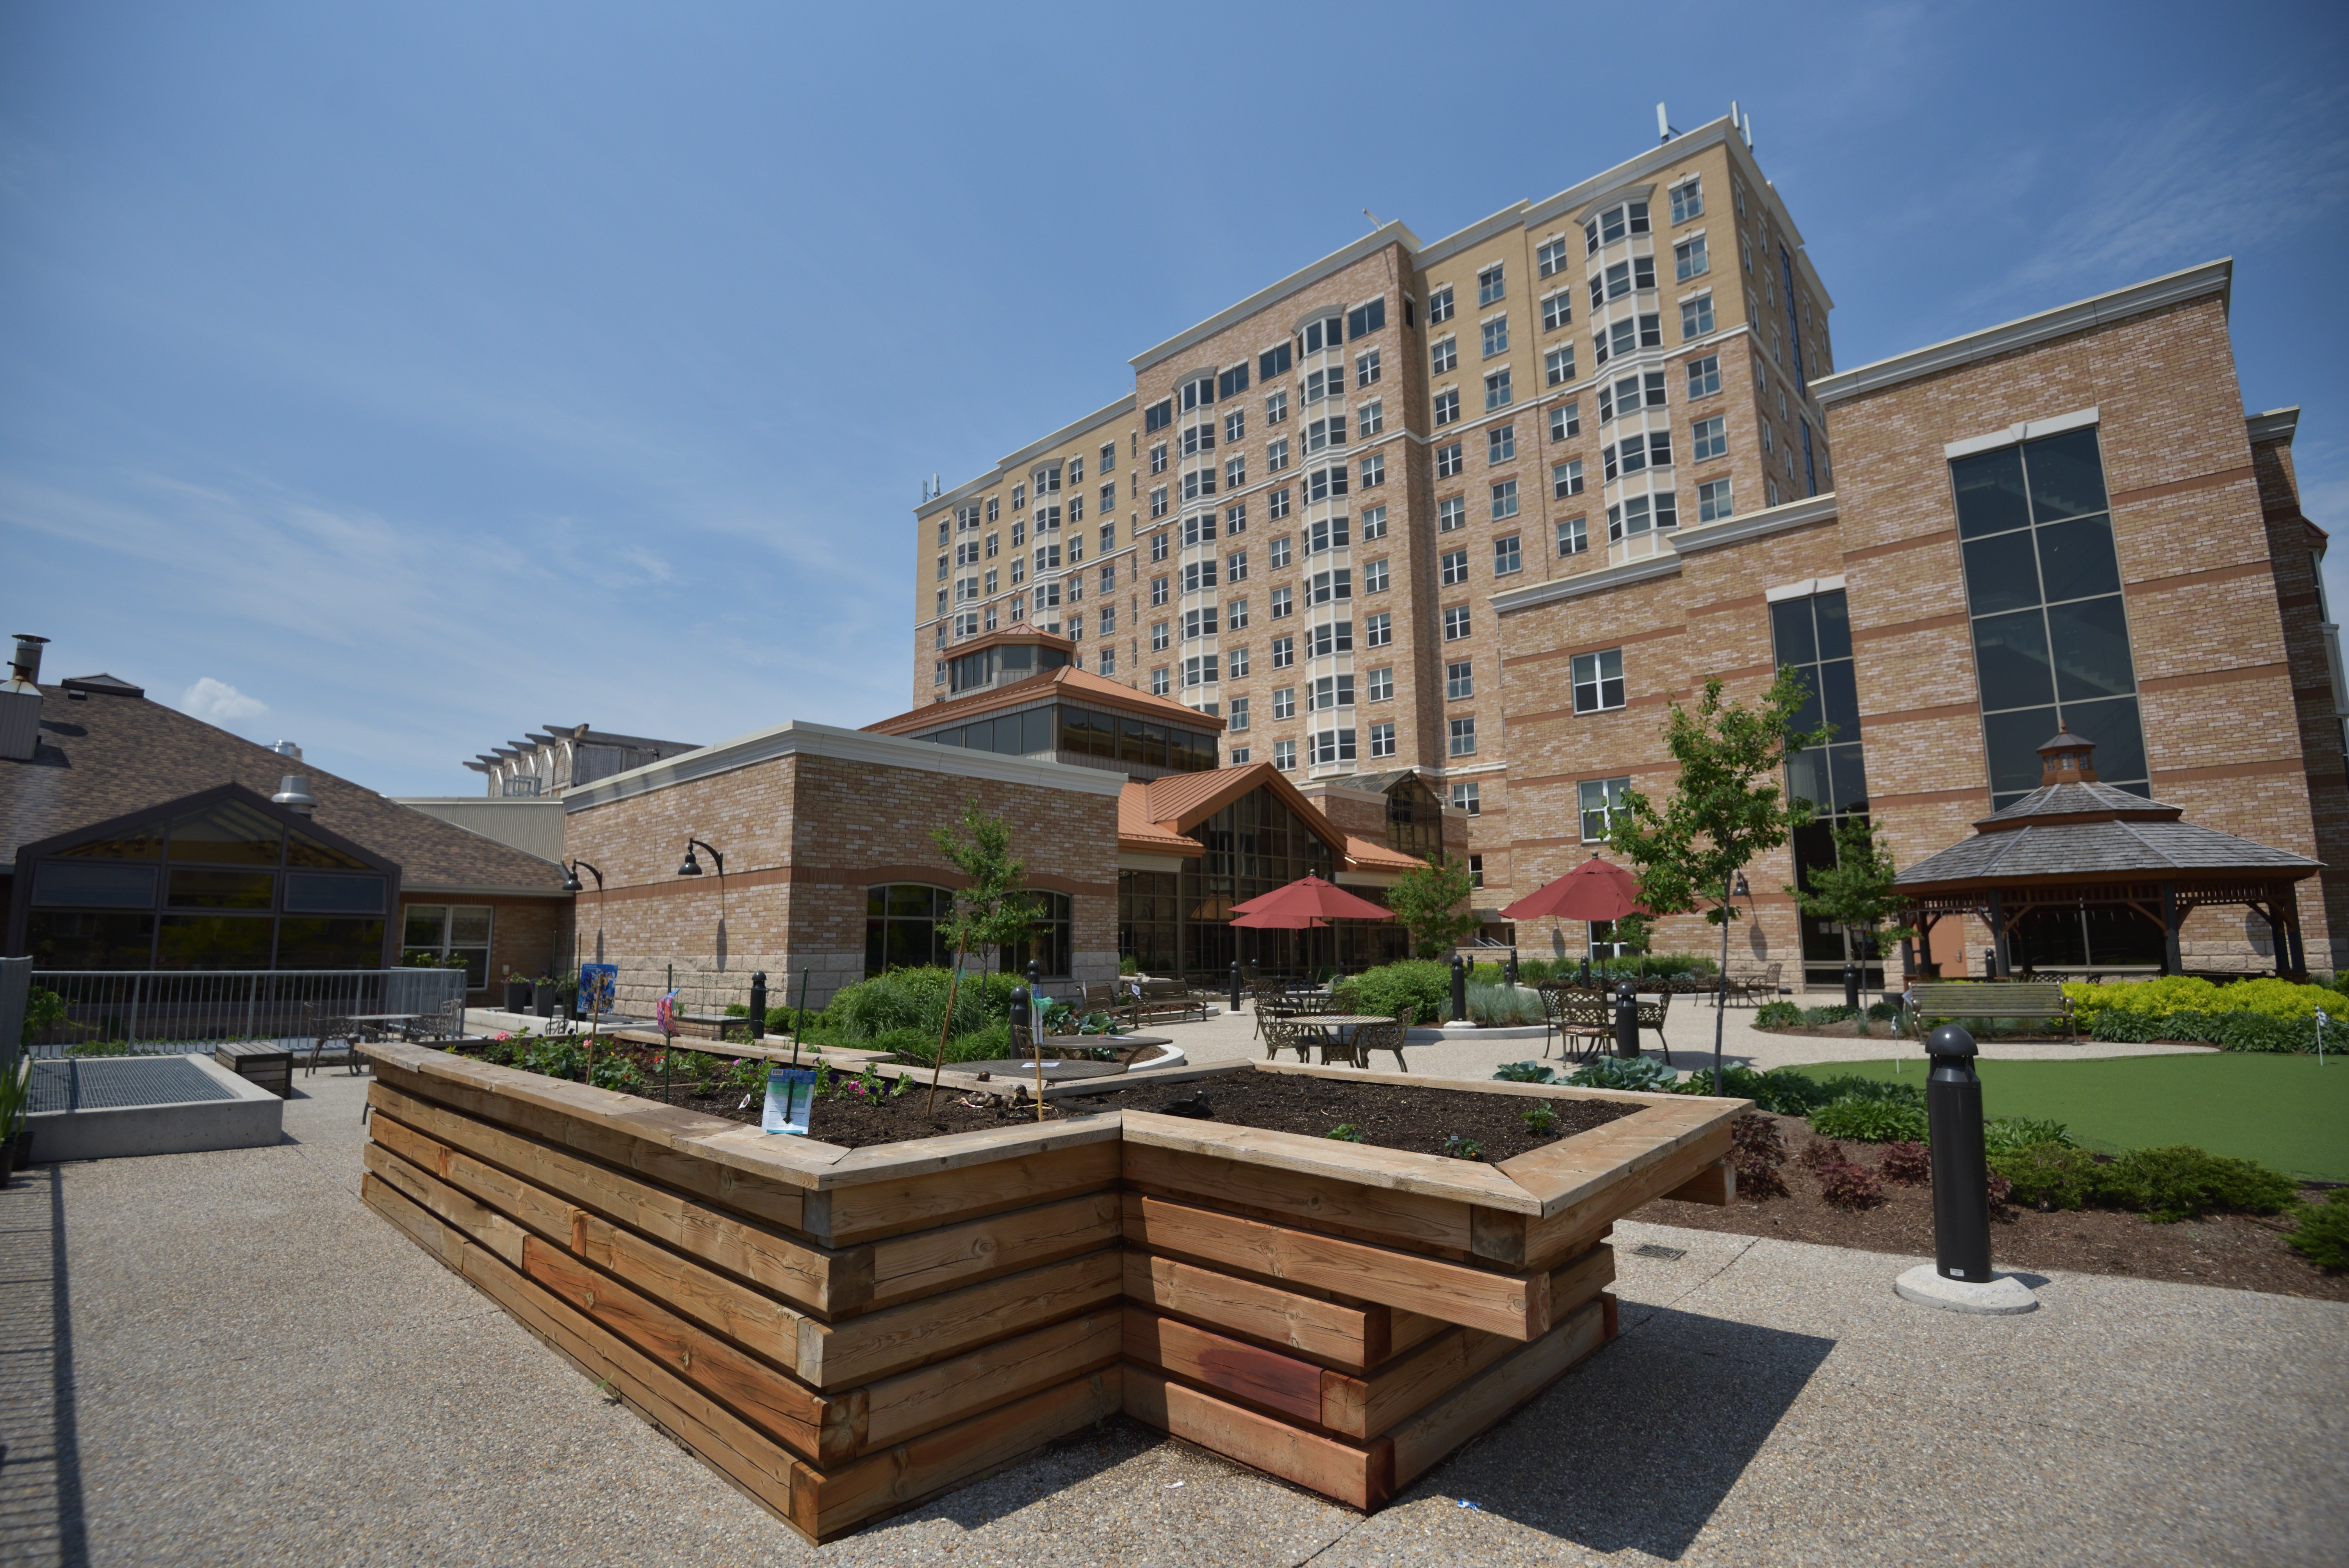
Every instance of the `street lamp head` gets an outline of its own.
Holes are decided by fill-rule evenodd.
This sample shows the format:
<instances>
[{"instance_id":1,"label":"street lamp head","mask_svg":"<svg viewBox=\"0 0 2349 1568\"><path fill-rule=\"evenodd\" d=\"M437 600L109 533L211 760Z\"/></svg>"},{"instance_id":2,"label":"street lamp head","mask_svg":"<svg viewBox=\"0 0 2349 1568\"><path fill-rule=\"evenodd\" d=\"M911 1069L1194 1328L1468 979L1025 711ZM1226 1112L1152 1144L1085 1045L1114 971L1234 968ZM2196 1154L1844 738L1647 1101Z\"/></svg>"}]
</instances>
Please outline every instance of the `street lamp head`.
<instances>
[{"instance_id":1,"label":"street lamp head","mask_svg":"<svg viewBox=\"0 0 2349 1568\"><path fill-rule=\"evenodd\" d=\"M702 871L695 857L693 842L689 838L688 851L684 861L678 868L678 875L698 877L703 874Z\"/></svg>"},{"instance_id":2,"label":"street lamp head","mask_svg":"<svg viewBox=\"0 0 2349 1568\"><path fill-rule=\"evenodd\" d=\"M566 863L562 886L564 892L575 893L582 891L582 884L577 876L574 867Z\"/></svg>"},{"instance_id":3,"label":"street lamp head","mask_svg":"<svg viewBox=\"0 0 2349 1568\"><path fill-rule=\"evenodd\" d=\"M700 876L702 872L695 855L696 847L710 852L718 872L722 881L724 873L723 854L706 841L700 841L688 830L687 857L678 872L680 876Z\"/></svg>"},{"instance_id":4,"label":"street lamp head","mask_svg":"<svg viewBox=\"0 0 2349 1568\"><path fill-rule=\"evenodd\" d=\"M1747 879L1744 872L1740 871L1735 877L1733 886L1734 896L1741 897L1749 896L1751 890Z\"/></svg>"}]
</instances>

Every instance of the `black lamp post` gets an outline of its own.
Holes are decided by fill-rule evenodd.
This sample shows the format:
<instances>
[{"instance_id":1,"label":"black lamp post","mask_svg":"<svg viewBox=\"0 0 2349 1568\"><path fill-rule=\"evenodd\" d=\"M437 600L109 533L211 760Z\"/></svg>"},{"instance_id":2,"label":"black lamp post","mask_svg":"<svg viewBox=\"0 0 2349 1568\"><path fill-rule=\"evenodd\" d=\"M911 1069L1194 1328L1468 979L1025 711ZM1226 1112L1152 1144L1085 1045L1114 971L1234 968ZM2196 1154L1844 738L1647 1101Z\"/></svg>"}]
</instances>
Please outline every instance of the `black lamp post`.
<instances>
[{"instance_id":1,"label":"black lamp post","mask_svg":"<svg viewBox=\"0 0 2349 1568\"><path fill-rule=\"evenodd\" d=\"M697 846L711 855L718 874L720 895L720 918L719 926L718 967L722 972L724 967L726 914L723 854L712 845L697 838L688 830L687 856L678 870L680 876L698 877L703 873L693 853Z\"/></svg>"},{"instance_id":2,"label":"black lamp post","mask_svg":"<svg viewBox=\"0 0 2349 1568\"><path fill-rule=\"evenodd\" d=\"M1981 1082L1972 1064L1978 1047L1969 1031L1954 1024L1939 1026L1929 1035L1925 1047L1932 1063L1927 1091L1936 1235L1936 1271L1942 1278L1980 1285L1992 1284L1986 1159Z\"/></svg>"},{"instance_id":3,"label":"black lamp post","mask_svg":"<svg viewBox=\"0 0 2349 1568\"><path fill-rule=\"evenodd\" d=\"M598 934L595 962L604 962L604 930L602 923L602 908L604 890L604 878L599 869L583 860L574 859L564 863L565 873L563 883L564 891L573 893L581 892L583 886L576 874L583 869L595 878L598 892Z\"/></svg>"}]
</instances>

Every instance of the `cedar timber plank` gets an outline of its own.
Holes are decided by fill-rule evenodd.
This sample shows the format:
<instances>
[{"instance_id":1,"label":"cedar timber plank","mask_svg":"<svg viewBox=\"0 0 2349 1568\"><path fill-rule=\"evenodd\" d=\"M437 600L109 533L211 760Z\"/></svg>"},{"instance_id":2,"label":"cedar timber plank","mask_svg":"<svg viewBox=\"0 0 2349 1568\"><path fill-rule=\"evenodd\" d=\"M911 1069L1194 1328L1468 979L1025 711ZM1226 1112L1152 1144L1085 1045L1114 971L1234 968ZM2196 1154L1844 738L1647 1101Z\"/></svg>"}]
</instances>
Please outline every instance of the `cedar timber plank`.
<instances>
[{"instance_id":1,"label":"cedar timber plank","mask_svg":"<svg viewBox=\"0 0 2349 1568\"><path fill-rule=\"evenodd\" d=\"M1725 1207L1733 1201L1735 1193L1734 1167L1726 1160L1720 1160L1708 1166L1689 1181L1661 1195L1666 1199Z\"/></svg>"},{"instance_id":2,"label":"cedar timber plank","mask_svg":"<svg viewBox=\"0 0 2349 1568\"><path fill-rule=\"evenodd\" d=\"M1009 1154L988 1163L881 1178L808 1193L801 1227L835 1246L848 1246L1008 1209L1025 1207L1074 1191L1113 1186L1120 1174L1120 1143L1111 1128L1110 1135L1071 1146Z\"/></svg>"},{"instance_id":3,"label":"cedar timber plank","mask_svg":"<svg viewBox=\"0 0 2349 1568\"><path fill-rule=\"evenodd\" d=\"M1375 1509L1393 1493L1393 1454L1385 1438L1362 1446L1311 1432L1169 1379L1161 1374L1128 1364L1123 1369L1125 1411L1137 1419L1250 1467L1293 1482L1361 1510Z\"/></svg>"},{"instance_id":4,"label":"cedar timber plank","mask_svg":"<svg viewBox=\"0 0 2349 1568\"><path fill-rule=\"evenodd\" d=\"M814 1321L780 1302L585 1211L575 1211L570 1249L587 1262L680 1314L786 1367L797 1367L802 1329Z\"/></svg>"},{"instance_id":5,"label":"cedar timber plank","mask_svg":"<svg viewBox=\"0 0 2349 1568\"><path fill-rule=\"evenodd\" d=\"M388 1182L410 1199L510 1263L520 1265L526 1233L503 1215L398 1157L381 1143L369 1142L363 1148L363 1162L367 1171Z\"/></svg>"},{"instance_id":6,"label":"cedar timber plank","mask_svg":"<svg viewBox=\"0 0 2349 1568\"><path fill-rule=\"evenodd\" d=\"M385 1180L370 1171L362 1173L361 1200L393 1222L445 1265L461 1272L464 1235L409 1199Z\"/></svg>"},{"instance_id":7,"label":"cedar timber plank","mask_svg":"<svg viewBox=\"0 0 2349 1568\"><path fill-rule=\"evenodd\" d=\"M1602 1299L1587 1302L1542 1338L1487 1367L1474 1379L1395 1429L1388 1437L1392 1444L1393 1483L1399 1487L1409 1483L1460 1445L1536 1396L1554 1379L1604 1342L1606 1315Z\"/></svg>"},{"instance_id":8,"label":"cedar timber plank","mask_svg":"<svg viewBox=\"0 0 2349 1568\"><path fill-rule=\"evenodd\" d=\"M1339 1404L1327 1407L1322 1424L1354 1436L1379 1435L1520 1347L1516 1342L1473 1329L1454 1328L1429 1343L1395 1359L1363 1380L1360 1414L1347 1418ZM1549 1287L1553 1319L1562 1323L1595 1298L1614 1277L1612 1247L1600 1245L1552 1273ZM1341 1397L1346 1390L1331 1387L1332 1397Z\"/></svg>"},{"instance_id":9,"label":"cedar timber plank","mask_svg":"<svg viewBox=\"0 0 2349 1568\"><path fill-rule=\"evenodd\" d=\"M1123 1256L1112 1249L1014 1274L827 1325L810 1320L802 1326L798 1376L820 1388L845 1387L882 1377L1116 1301L1123 1285Z\"/></svg>"},{"instance_id":10,"label":"cedar timber plank","mask_svg":"<svg viewBox=\"0 0 2349 1568\"><path fill-rule=\"evenodd\" d=\"M967 1354L876 1382L855 1391L863 1405L865 1429L858 1448L875 1448L895 1443L1033 1391L1113 1364L1120 1355L1120 1309L1114 1305L979 1347Z\"/></svg>"},{"instance_id":11,"label":"cedar timber plank","mask_svg":"<svg viewBox=\"0 0 2349 1568\"><path fill-rule=\"evenodd\" d=\"M1124 1294L1128 1299L1163 1314L1194 1319L1255 1338L1282 1345L1354 1371L1364 1370L1390 1356L1392 1309L1375 1305L1359 1306L1326 1301L1172 1259L1134 1251L1125 1253ZM1427 1319L1435 1333L1447 1326Z\"/></svg>"},{"instance_id":12,"label":"cedar timber plank","mask_svg":"<svg viewBox=\"0 0 2349 1568\"><path fill-rule=\"evenodd\" d=\"M1130 1361L1228 1394L1302 1421L1322 1425L1322 1377L1344 1377L1312 1364L1129 1305L1125 1308L1123 1341L1124 1357Z\"/></svg>"},{"instance_id":13,"label":"cedar timber plank","mask_svg":"<svg viewBox=\"0 0 2349 1568\"><path fill-rule=\"evenodd\" d=\"M1151 1149L1187 1154L1220 1164L1231 1163L1384 1193L1405 1193L1434 1199L1444 1204L1479 1203L1537 1212L1538 1202L1493 1166L1365 1144L1344 1143L1285 1131L1128 1110L1123 1134L1128 1150ZM1448 1209L1418 1211L1451 1220Z\"/></svg>"},{"instance_id":14,"label":"cedar timber plank","mask_svg":"<svg viewBox=\"0 0 2349 1568\"><path fill-rule=\"evenodd\" d=\"M1117 1243L1122 1230L1122 1206L1116 1191L1107 1190L873 1243L873 1305L879 1305L936 1293L983 1275L1031 1266Z\"/></svg>"},{"instance_id":15,"label":"cedar timber plank","mask_svg":"<svg viewBox=\"0 0 2349 1568\"><path fill-rule=\"evenodd\" d=\"M1616 1220L1688 1181L1699 1169L1728 1155L1732 1131L1725 1123L1700 1140L1662 1156L1621 1181L1607 1185L1579 1202L1527 1224L1524 1243L1526 1261L1535 1266L1547 1266L1578 1253Z\"/></svg>"},{"instance_id":16,"label":"cedar timber plank","mask_svg":"<svg viewBox=\"0 0 2349 1568\"><path fill-rule=\"evenodd\" d=\"M860 1301L869 1295L871 1257L865 1251L840 1253L780 1233L761 1222L723 1213L600 1164L401 1092L378 1082L369 1095L378 1111L444 1143L505 1169L566 1201L593 1208L630 1227L730 1272L743 1275L792 1301L823 1311L838 1310L835 1302ZM465 1183L452 1167L450 1179L460 1187ZM568 1219L555 1239L567 1242ZM497 1201L492 1192L476 1192L486 1201Z\"/></svg>"},{"instance_id":17,"label":"cedar timber plank","mask_svg":"<svg viewBox=\"0 0 2349 1568\"><path fill-rule=\"evenodd\" d=\"M1523 1341L1537 1337L1547 1328L1547 1273L1525 1274L1484 1271L1422 1255L1373 1247L1342 1238L1278 1226L1129 1191L1124 1196L1126 1238L1150 1252L1180 1253L1442 1318L1446 1322L1486 1329Z\"/></svg>"},{"instance_id":18,"label":"cedar timber plank","mask_svg":"<svg viewBox=\"0 0 2349 1568\"><path fill-rule=\"evenodd\" d=\"M675 1146L685 1140L706 1143L716 1134L738 1130L731 1122L577 1084L502 1069L442 1052L427 1051L429 1071L388 1057L372 1057L379 1080L415 1097L443 1103L475 1117L503 1122L539 1138L774 1223L800 1227L802 1189L790 1179L812 1180L779 1159L766 1161L776 1174L760 1175L710 1156L704 1149ZM778 1157L805 1151L776 1150Z\"/></svg>"},{"instance_id":19,"label":"cedar timber plank","mask_svg":"<svg viewBox=\"0 0 2349 1568\"><path fill-rule=\"evenodd\" d=\"M1463 1202L1361 1185L1335 1175L1313 1175L1141 1142L1132 1131L1123 1149L1125 1181L1180 1200L1248 1209L1284 1222L1308 1224L1319 1231L1418 1249L1436 1249L1464 1256L1471 1246L1470 1205ZM1149 1120L1189 1124L1186 1119L1136 1116L1127 1125L1138 1133Z\"/></svg>"}]
</instances>

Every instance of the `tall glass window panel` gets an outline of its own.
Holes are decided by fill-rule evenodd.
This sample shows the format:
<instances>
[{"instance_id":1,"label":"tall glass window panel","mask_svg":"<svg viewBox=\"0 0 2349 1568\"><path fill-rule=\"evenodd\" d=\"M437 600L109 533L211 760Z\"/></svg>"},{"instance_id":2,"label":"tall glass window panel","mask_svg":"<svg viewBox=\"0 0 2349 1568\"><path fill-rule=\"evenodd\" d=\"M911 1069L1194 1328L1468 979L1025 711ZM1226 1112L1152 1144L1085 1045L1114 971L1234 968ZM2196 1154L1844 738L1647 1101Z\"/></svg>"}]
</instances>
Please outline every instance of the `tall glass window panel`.
<instances>
[{"instance_id":1,"label":"tall glass window panel","mask_svg":"<svg viewBox=\"0 0 2349 1568\"><path fill-rule=\"evenodd\" d=\"M2037 787L2041 767L2034 749L2061 727L2096 741L2095 766L2102 780L2136 793L2149 794L2149 778L2127 616L2095 429L2090 428L1957 459L1951 464L1983 717L1988 774L1997 810Z\"/></svg>"},{"instance_id":2,"label":"tall glass window panel","mask_svg":"<svg viewBox=\"0 0 2349 1568\"><path fill-rule=\"evenodd\" d=\"M1775 603L1771 607L1775 662L1795 667L1806 688L1805 701L1795 717L1794 728L1806 733L1831 724L1835 730L1826 747L1807 748L1787 758L1787 789L1792 796L1811 800L1823 817L1867 810L1861 730L1846 595L1841 590Z\"/></svg>"}]
</instances>

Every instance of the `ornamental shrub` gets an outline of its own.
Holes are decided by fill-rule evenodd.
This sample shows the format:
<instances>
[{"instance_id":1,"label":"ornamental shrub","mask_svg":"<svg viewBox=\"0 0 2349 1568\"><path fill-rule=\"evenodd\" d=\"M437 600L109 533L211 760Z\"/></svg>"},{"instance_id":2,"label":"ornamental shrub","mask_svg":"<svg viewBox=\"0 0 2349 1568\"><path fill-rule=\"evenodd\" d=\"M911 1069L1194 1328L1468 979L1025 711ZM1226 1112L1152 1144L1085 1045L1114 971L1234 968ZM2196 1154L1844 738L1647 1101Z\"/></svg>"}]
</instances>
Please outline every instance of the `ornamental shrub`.
<instances>
[{"instance_id":1,"label":"ornamental shrub","mask_svg":"<svg viewBox=\"0 0 2349 1568\"><path fill-rule=\"evenodd\" d=\"M1811 1113L1810 1120L1815 1136L1873 1142L1925 1141L1927 1135L1927 1117L1921 1107L1898 1100L1842 1098Z\"/></svg>"},{"instance_id":2,"label":"ornamental shrub","mask_svg":"<svg viewBox=\"0 0 2349 1568\"><path fill-rule=\"evenodd\" d=\"M1925 1143L1913 1141L1893 1141L1886 1146L1878 1168L1883 1178L1909 1185L1929 1181L1931 1174L1930 1152Z\"/></svg>"},{"instance_id":3,"label":"ornamental shrub","mask_svg":"<svg viewBox=\"0 0 2349 1568\"><path fill-rule=\"evenodd\" d=\"M1799 1021L1805 1026L1820 1026L1851 1020L1859 1015L1857 1008L1839 1004L1802 1009Z\"/></svg>"},{"instance_id":4,"label":"ornamental shrub","mask_svg":"<svg viewBox=\"0 0 2349 1568\"><path fill-rule=\"evenodd\" d=\"M2190 976L2166 976L2146 981L2114 984L2066 983L2064 992L2080 1021L2093 1031L2106 1016L2118 1011L2143 1019L2174 1020L2180 1015L2203 1015L2220 1018L2234 1015L2251 1015L2288 1025L2309 1024L2320 1006L2332 1014L2343 1006L2343 994L2323 986L2296 984L2271 976L2248 979L2222 985ZM2212 1038L2209 1034L2180 1035L2165 1033L2096 1035L2100 1038ZM2233 1048L2294 1048L2263 1045ZM2280 1037L2268 1033L2255 1037L2269 1039Z\"/></svg>"},{"instance_id":5,"label":"ornamental shrub","mask_svg":"<svg viewBox=\"0 0 2349 1568\"><path fill-rule=\"evenodd\" d=\"M1873 1078L1845 1075L1819 1081L1820 1098L1813 1103L1824 1105L1848 1099L1890 1101L1911 1105L1921 1110L1925 1103L1923 1090L1916 1081Z\"/></svg>"},{"instance_id":6,"label":"ornamental shrub","mask_svg":"<svg viewBox=\"0 0 2349 1568\"><path fill-rule=\"evenodd\" d=\"M1787 1195L1788 1189L1778 1169L1788 1156L1776 1123L1768 1117L1749 1112L1741 1115L1732 1125L1733 1147L1730 1157L1741 1195L1755 1200Z\"/></svg>"},{"instance_id":7,"label":"ornamental shrub","mask_svg":"<svg viewBox=\"0 0 2349 1568\"><path fill-rule=\"evenodd\" d=\"M1754 1099L1758 1109L1781 1115L1801 1116L1837 1097L1823 1084L1795 1069L1780 1068L1759 1074L1750 1068L1732 1064L1722 1072L1725 1096ZM1675 1088L1678 1093L1699 1096L1714 1094L1711 1068L1698 1069Z\"/></svg>"},{"instance_id":8,"label":"ornamental shrub","mask_svg":"<svg viewBox=\"0 0 2349 1568\"><path fill-rule=\"evenodd\" d=\"M2279 1212L2292 1203L2297 1191L2291 1179L2253 1161L2215 1156L2190 1145L2128 1150L2102 1171L2102 1187L2122 1205L2145 1210L2157 1222L2170 1222L2214 1209L2261 1213Z\"/></svg>"},{"instance_id":9,"label":"ornamental shrub","mask_svg":"<svg viewBox=\"0 0 2349 1568\"><path fill-rule=\"evenodd\" d=\"M913 1029L926 1033L931 1052L936 1050L953 974L943 966L893 969L850 986L836 995L825 1013L836 1022L835 1035L839 1043L864 1046L896 1030ZM966 971L955 991L955 1034L978 1031L993 1020L1008 1020L1011 991L1024 981L1020 975Z\"/></svg>"},{"instance_id":10,"label":"ornamental shrub","mask_svg":"<svg viewBox=\"0 0 2349 1568\"><path fill-rule=\"evenodd\" d=\"M1847 1210L1856 1210L1875 1205L1883 1200L1882 1181L1874 1171L1845 1159L1820 1162L1816 1172L1823 1200L1830 1205Z\"/></svg>"},{"instance_id":11,"label":"ornamental shrub","mask_svg":"<svg viewBox=\"0 0 2349 1568\"><path fill-rule=\"evenodd\" d=\"M1677 1073L1658 1059L1643 1057L1627 1058L1603 1055L1577 1071L1567 1080L1570 1085L1622 1090L1671 1091L1677 1088Z\"/></svg>"},{"instance_id":12,"label":"ornamental shrub","mask_svg":"<svg viewBox=\"0 0 2349 1568\"><path fill-rule=\"evenodd\" d=\"M1339 985L1335 996L1340 1011L1391 1017L1407 1006L1415 1006L1422 1020L1449 1019L1451 997L1449 964L1433 960L1405 960L1372 968ZM1540 1010L1537 998L1534 1021L1540 1022Z\"/></svg>"},{"instance_id":13,"label":"ornamental shrub","mask_svg":"<svg viewBox=\"0 0 2349 1568\"><path fill-rule=\"evenodd\" d=\"M1471 984L1465 988L1469 1018L1485 1026L1518 1026L1544 1023L1546 1013L1539 995L1529 988L1506 986L1501 984Z\"/></svg>"},{"instance_id":14,"label":"ornamental shrub","mask_svg":"<svg viewBox=\"0 0 2349 1568\"><path fill-rule=\"evenodd\" d=\"M2349 1189L2334 1188L2323 1202L2307 1204L2301 1210L2297 1229L2285 1238L2288 1244L2301 1252L2313 1263L2329 1270L2349 1269Z\"/></svg>"},{"instance_id":15,"label":"ornamental shrub","mask_svg":"<svg viewBox=\"0 0 2349 1568\"><path fill-rule=\"evenodd\" d=\"M2065 1125L2052 1120L2020 1118L1996 1118L1986 1120L1984 1127L1985 1151L1992 1156L2018 1151L2043 1144L2051 1144L2069 1147L2073 1143Z\"/></svg>"},{"instance_id":16,"label":"ornamental shrub","mask_svg":"<svg viewBox=\"0 0 2349 1568\"><path fill-rule=\"evenodd\" d=\"M2098 1197L2103 1186L2102 1168L2092 1153L2052 1140L2018 1148L1993 1149L1990 1160L1991 1170L2009 1181L2013 1202L2043 1210L2075 1210Z\"/></svg>"},{"instance_id":17,"label":"ornamental shrub","mask_svg":"<svg viewBox=\"0 0 2349 1568\"><path fill-rule=\"evenodd\" d=\"M1797 1004L1784 1000L1774 1000L1764 1004L1755 1011L1754 1023L1756 1027L1773 1029L1796 1026L1803 1022L1803 1010Z\"/></svg>"},{"instance_id":18,"label":"ornamental shrub","mask_svg":"<svg viewBox=\"0 0 2349 1568\"><path fill-rule=\"evenodd\" d=\"M1495 1080L1545 1084L1556 1082L1555 1069L1549 1066L1528 1060L1502 1065L1493 1075Z\"/></svg>"}]
</instances>

